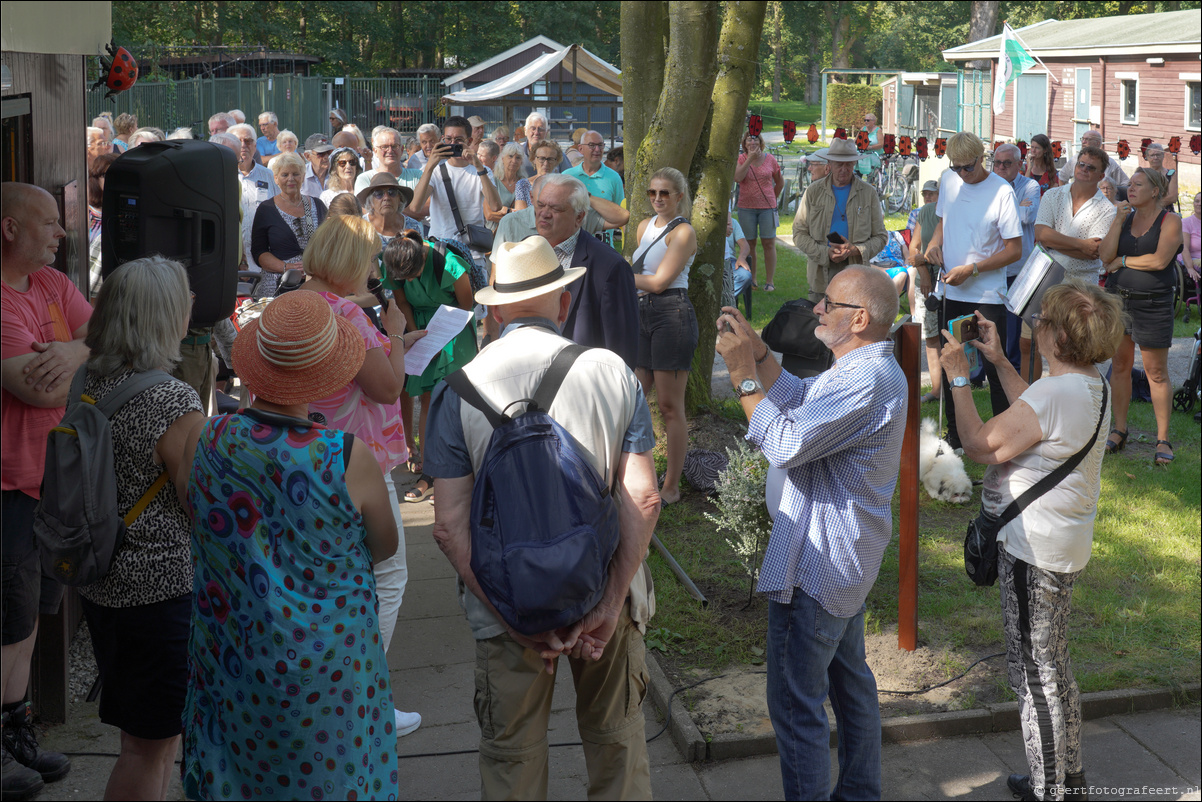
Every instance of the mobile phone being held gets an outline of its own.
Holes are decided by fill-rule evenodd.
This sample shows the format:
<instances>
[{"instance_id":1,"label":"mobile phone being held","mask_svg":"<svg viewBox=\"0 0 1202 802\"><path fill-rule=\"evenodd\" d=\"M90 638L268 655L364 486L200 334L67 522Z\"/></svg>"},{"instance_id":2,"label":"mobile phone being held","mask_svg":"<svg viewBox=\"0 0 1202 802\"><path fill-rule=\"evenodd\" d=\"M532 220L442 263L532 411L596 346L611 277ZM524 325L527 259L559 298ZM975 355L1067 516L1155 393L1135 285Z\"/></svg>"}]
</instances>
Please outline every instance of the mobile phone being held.
<instances>
[{"instance_id":1,"label":"mobile phone being held","mask_svg":"<svg viewBox=\"0 0 1202 802\"><path fill-rule=\"evenodd\" d=\"M833 231L827 234L828 243L833 244L844 244L848 241L841 235Z\"/></svg>"}]
</instances>

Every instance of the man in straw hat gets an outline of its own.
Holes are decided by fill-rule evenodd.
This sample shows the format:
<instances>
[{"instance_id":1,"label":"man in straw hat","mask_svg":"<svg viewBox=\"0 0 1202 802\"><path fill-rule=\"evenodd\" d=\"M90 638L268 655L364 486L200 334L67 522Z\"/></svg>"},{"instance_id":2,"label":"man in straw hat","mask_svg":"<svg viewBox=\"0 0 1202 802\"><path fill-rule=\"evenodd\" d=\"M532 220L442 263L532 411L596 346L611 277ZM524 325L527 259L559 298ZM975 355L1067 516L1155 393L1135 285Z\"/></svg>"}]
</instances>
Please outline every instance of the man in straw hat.
<instances>
[{"instance_id":1,"label":"man in straw hat","mask_svg":"<svg viewBox=\"0 0 1202 802\"><path fill-rule=\"evenodd\" d=\"M435 539L459 574L461 595L477 646L476 699L489 701L479 710L482 798L546 799L548 763L547 729L558 657L569 657L577 696L577 719L588 769L590 798L651 799L650 775L641 705L647 682L642 636L654 606L650 574L643 561L660 508L651 450L655 443L650 416L637 379L617 354L594 347L576 359L547 413L576 438L619 502L620 543L612 560L602 600L573 627L527 638L505 625L486 598L470 565L470 512L474 483L494 430L482 413L462 400L445 382L434 391L427 427L426 471L435 477ZM471 383L495 410L532 395L554 359L570 342L559 334L572 302L566 287L584 275L586 268L563 268L548 240L538 236L502 245L496 257L495 285L476 292L476 302L489 306L503 333L463 370Z\"/></svg>"},{"instance_id":2,"label":"man in straw hat","mask_svg":"<svg viewBox=\"0 0 1202 802\"><path fill-rule=\"evenodd\" d=\"M864 264L885 247L887 239L882 210L876 191L855 175L855 164L862 158L853 141L836 138L823 155L830 167L828 174L808 187L799 204L792 230L794 244L804 252L807 258L807 273L810 300L815 303L819 301L831 279L849 264Z\"/></svg>"}]
</instances>

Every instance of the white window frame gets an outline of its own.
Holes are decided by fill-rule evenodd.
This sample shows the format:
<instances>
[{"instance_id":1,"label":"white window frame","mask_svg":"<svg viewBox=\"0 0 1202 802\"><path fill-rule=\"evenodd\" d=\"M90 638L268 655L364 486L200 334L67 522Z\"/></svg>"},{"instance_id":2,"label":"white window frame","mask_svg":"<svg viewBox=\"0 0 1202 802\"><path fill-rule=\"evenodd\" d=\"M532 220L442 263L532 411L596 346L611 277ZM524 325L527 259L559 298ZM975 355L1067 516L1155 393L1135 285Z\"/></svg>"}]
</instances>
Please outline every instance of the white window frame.
<instances>
[{"instance_id":1,"label":"white window frame","mask_svg":"<svg viewBox=\"0 0 1202 802\"><path fill-rule=\"evenodd\" d=\"M1202 125L1190 125L1190 118L1192 92L1191 89L1192 85L1198 84L1202 83L1202 73L1179 73L1179 79L1183 82L1185 90L1184 97L1183 128L1188 131L1198 131L1202 130Z\"/></svg>"},{"instance_id":2,"label":"white window frame","mask_svg":"<svg viewBox=\"0 0 1202 802\"><path fill-rule=\"evenodd\" d=\"M1119 81L1120 91L1120 124L1135 126L1139 125L1140 78L1139 73L1120 72L1115 74L1115 78ZM1125 118L1127 103L1127 86L1126 81L1132 81L1135 85L1135 115L1133 120Z\"/></svg>"}]
</instances>

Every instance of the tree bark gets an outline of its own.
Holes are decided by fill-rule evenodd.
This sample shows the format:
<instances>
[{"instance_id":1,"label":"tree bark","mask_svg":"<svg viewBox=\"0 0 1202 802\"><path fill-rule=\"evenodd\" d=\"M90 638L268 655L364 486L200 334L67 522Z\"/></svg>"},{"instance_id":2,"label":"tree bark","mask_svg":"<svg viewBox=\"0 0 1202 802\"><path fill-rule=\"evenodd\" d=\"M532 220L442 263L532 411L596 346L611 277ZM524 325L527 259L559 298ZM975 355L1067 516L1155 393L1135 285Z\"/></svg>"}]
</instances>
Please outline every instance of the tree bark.
<instances>
[{"instance_id":1,"label":"tree bark","mask_svg":"<svg viewBox=\"0 0 1202 802\"><path fill-rule=\"evenodd\" d=\"M631 217L623 238L628 257L637 243L637 222L647 216L648 207L645 200L636 197L633 167L636 155L649 128L663 90L669 33L668 3L659 1L625 0L621 6L620 30L623 74L623 145L626 163L626 195ZM640 186L646 187L645 178Z\"/></svg>"},{"instance_id":2,"label":"tree bark","mask_svg":"<svg viewBox=\"0 0 1202 802\"><path fill-rule=\"evenodd\" d=\"M970 19L969 42L974 42L994 35L997 24L998 4L997 0L974 0L971 4ZM990 69L990 59L979 59L968 62L967 66L971 69L986 70Z\"/></svg>"},{"instance_id":3,"label":"tree bark","mask_svg":"<svg viewBox=\"0 0 1202 802\"><path fill-rule=\"evenodd\" d=\"M773 59L774 63L773 70L773 85L772 94L773 102L779 103L781 92L781 62L783 50L782 41L783 12L781 0L773 0Z\"/></svg>"},{"instance_id":4,"label":"tree bark","mask_svg":"<svg viewBox=\"0 0 1202 802\"><path fill-rule=\"evenodd\" d=\"M713 84L711 111L688 172L691 187L695 188L691 222L697 234L698 252L690 272L689 295L697 314L700 335L686 392L686 407L691 411L710 400L716 333L715 322L719 313L725 255L726 220L736 157L743 132L749 98L756 79L756 65L748 61L742 54L758 52L768 4L764 1L727 2L717 53L718 72Z\"/></svg>"}]
</instances>

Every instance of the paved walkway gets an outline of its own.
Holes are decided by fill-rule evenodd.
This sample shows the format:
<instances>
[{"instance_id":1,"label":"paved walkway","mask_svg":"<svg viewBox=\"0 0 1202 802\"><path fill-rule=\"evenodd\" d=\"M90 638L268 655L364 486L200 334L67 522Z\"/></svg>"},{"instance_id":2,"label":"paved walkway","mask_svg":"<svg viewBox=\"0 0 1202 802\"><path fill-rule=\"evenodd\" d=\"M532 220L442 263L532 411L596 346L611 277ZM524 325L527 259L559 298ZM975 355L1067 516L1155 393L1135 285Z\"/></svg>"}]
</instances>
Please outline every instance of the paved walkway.
<instances>
[{"instance_id":1,"label":"paved walkway","mask_svg":"<svg viewBox=\"0 0 1202 802\"><path fill-rule=\"evenodd\" d=\"M468 800L480 798L475 749L479 735L473 708L474 647L455 595L453 572L432 538L433 506L422 503L402 505L406 524L410 581L389 658L394 692L402 709L421 712L423 727L399 741L402 799ZM1202 780L1202 717L1198 705L1183 709L1116 716L1087 723L1083 734L1089 781L1109 789L1093 791L1094 800L1136 796L1154 799L1199 799L1198 787ZM883 755L884 799L1008 799L1004 777L1025 767L1018 733L1010 732L885 746ZM653 791L657 799L782 799L776 756L700 764L686 763L666 733L650 743ZM117 732L96 720L96 703L73 705L72 723L51 728L42 742L49 748L96 755L76 757L73 773L63 781L49 786L39 798L49 800L101 799L114 754L119 748ZM568 671L562 671L556 693L549 736L552 748L550 795L551 799L586 799L587 777L573 716L575 701ZM662 718L648 701L648 738L660 731ZM409 485L413 478L402 470L397 473L398 484ZM176 782L170 798L182 799ZM1148 794L1145 787L1164 790Z\"/></svg>"}]
</instances>

